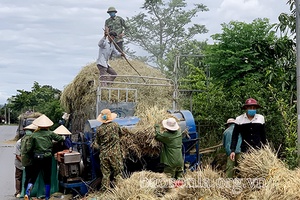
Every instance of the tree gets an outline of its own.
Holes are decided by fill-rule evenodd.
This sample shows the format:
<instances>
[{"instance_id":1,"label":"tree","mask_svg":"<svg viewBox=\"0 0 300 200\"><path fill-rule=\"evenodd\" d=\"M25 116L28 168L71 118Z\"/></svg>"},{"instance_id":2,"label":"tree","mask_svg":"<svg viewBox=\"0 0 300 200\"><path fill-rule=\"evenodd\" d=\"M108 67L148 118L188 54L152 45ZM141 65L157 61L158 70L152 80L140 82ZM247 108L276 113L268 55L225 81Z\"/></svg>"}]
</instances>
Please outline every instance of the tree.
<instances>
[{"instance_id":1,"label":"tree","mask_svg":"<svg viewBox=\"0 0 300 200\"><path fill-rule=\"evenodd\" d=\"M272 31L273 25L270 25L268 19L257 19L248 24L243 22L232 21L228 24L222 24L222 33L213 35L212 38L218 42L211 46L206 51L206 62L210 67L212 75L216 81L224 85L225 88L231 85L236 87L242 84L244 78L254 73L261 78L263 78L263 73L266 67L271 65L275 65L274 53L274 42L276 38L274 30Z\"/></svg>"},{"instance_id":2,"label":"tree","mask_svg":"<svg viewBox=\"0 0 300 200\"><path fill-rule=\"evenodd\" d=\"M295 135L295 128L296 112L294 103L296 86L295 71L295 42L286 36L278 38L274 33L274 26L266 19L256 19L251 23L247 24L243 22L232 22L222 25L223 29L223 33L212 35L217 42L206 49L206 56L204 62L211 67L212 83L217 85L224 91L223 102L223 107L226 104L237 105L236 110L241 107L245 99L252 97L258 100L262 108L258 112L266 116L266 128L268 141L272 143L276 149L281 147L279 154L291 167L295 167L296 154L295 153L296 146Z\"/></svg>"},{"instance_id":3,"label":"tree","mask_svg":"<svg viewBox=\"0 0 300 200\"><path fill-rule=\"evenodd\" d=\"M150 54L150 59L158 65L163 72L164 69L163 60L165 56L170 50L175 48L179 45L193 38L197 34L206 33L207 31L204 25L196 24L191 25L191 20L201 11L208 11L207 7L202 4L193 4L196 6L190 10L186 10L186 5L185 0L171 0L167 1L159 0L154 1L146 0L142 8L146 10L146 12L142 12L128 20L128 25L130 28L130 32L127 37L130 42L135 43Z\"/></svg>"},{"instance_id":4,"label":"tree","mask_svg":"<svg viewBox=\"0 0 300 200\"><path fill-rule=\"evenodd\" d=\"M279 22L276 26L281 32L286 34L289 32L295 35L294 40L296 36L295 34L296 32L296 10L295 1L293 0L288 0L287 3L288 4L290 5L290 9L291 13L281 13L278 18Z\"/></svg>"},{"instance_id":5,"label":"tree","mask_svg":"<svg viewBox=\"0 0 300 200\"><path fill-rule=\"evenodd\" d=\"M60 105L59 99L60 97L61 91L52 87L53 86L46 85L42 86L38 83L36 82L35 81L31 91L19 90L17 90L19 94L15 95L8 99L8 105L11 109L20 114L23 113L28 110L31 110L45 114L55 123L61 118L63 110L62 109Z\"/></svg>"}]
</instances>

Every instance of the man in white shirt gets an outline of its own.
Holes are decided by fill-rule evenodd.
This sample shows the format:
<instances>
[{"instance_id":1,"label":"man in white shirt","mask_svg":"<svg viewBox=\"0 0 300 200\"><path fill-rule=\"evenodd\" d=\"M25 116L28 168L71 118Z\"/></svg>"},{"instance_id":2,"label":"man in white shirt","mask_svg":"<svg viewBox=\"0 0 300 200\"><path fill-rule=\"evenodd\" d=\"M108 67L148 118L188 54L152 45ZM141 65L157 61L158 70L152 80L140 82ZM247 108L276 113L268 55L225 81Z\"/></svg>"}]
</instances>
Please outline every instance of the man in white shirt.
<instances>
[{"instance_id":1,"label":"man in white shirt","mask_svg":"<svg viewBox=\"0 0 300 200\"><path fill-rule=\"evenodd\" d=\"M109 32L111 33L104 32L104 37L100 39L100 40L98 44L99 48L99 52L97 62L96 60L97 65L97 69L98 68L100 72L100 76L101 86L106 86L109 84L105 81L110 81L109 83L113 82L117 75L115 71L108 63L109 58L112 56L118 57L125 56L124 54L119 52L115 47L113 41L117 35L115 32ZM106 77L102 77L107 73L111 75L111 76ZM106 38L108 35L108 41Z\"/></svg>"}]
</instances>

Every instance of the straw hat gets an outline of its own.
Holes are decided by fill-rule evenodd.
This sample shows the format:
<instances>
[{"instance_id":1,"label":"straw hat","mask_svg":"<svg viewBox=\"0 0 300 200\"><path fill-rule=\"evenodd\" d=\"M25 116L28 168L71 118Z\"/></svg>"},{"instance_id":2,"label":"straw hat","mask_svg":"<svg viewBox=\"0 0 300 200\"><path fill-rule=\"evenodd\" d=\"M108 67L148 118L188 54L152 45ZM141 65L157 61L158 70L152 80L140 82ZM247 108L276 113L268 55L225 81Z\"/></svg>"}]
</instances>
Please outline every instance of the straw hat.
<instances>
[{"instance_id":1,"label":"straw hat","mask_svg":"<svg viewBox=\"0 0 300 200\"><path fill-rule=\"evenodd\" d=\"M33 124L31 124L23 128L25 130L36 130L38 127L35 125Z\"/></svg>"},{"instance_id":2,"label":"straw hat","mask_svg":"<svg viewBox=\"0 0 300 200\"><path fill-rule=\"evenodd\" d=\"M32 124L33 124L39 127L51 127L54 123L44 114L42 115L33 121Z\"/></svg>"},{"instance_id":3,"label":"straw hat","mask_svg":"<svg viewBox=\"0 0 300 200\"><path fill-rule=\"evenodd\" d=\"M55 133L59 135L71 135L72 133L63 125L61 125L53 131Z\"/></svg>"},{"instance_id":4,"label":"straw hat","mask_svg":"<svg viewBox=\"0 0 300 200\"><path fill-rule=\"evenodd\" d=\"M110 113L112 112L108 109L103 109L105 110L102 110L100 115L97 118L97 120L103 123L107 123L112 121L113 120L117 117L117 114L115 113Z\"/></svg>"},{"instance_id":5,"label":"straw hat","mask_svg":"<svg viewBox=\"0 0 300 200\"><path fill-rule=\"evenodd\" d=\"M169 130L174 131L179 129L179 125L178 124L174 118L169 118L167 119L162 121L162 123L163 127Z\"/></svg>"}]
</instances>

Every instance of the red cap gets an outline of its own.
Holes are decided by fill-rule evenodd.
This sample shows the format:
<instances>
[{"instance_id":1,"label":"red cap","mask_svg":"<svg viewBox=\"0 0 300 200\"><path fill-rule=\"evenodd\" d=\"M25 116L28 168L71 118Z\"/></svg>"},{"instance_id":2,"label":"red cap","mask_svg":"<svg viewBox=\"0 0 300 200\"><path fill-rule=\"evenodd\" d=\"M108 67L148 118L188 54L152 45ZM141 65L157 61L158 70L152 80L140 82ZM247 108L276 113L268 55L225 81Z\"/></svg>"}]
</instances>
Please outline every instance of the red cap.
<instances>
[{"instance_id":1,"label":"red cap","mask_svg":"<svg viewBox=\"0 0 300 200\"><path fill-rule=\"evenodd\" d=\"M250 98L246 100L245 103L242 108L245 109L246 106L257 106L255 107L260 108L260 106L256 100L252 98Z\"/></svg>"}]
</instances>

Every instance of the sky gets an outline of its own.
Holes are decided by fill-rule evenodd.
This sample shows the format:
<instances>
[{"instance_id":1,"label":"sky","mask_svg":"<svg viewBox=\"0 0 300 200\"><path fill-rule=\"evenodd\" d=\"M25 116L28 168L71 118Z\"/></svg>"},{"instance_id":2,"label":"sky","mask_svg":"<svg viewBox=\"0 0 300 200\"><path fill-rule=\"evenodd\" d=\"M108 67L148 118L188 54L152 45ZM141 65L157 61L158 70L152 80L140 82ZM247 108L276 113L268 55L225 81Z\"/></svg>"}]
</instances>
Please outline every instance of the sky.
<instances>
[{"instance_id":1,"label":"sky","mask_svg":"<svg viewBox=\"0 0 300 200\"><path fill-rule=\"evenodd\" d=\"M97 59L98 51L98 41L103 35L103 29L105 20L109 17L106 12L109 6L113 6L118 10L118 15L124 18L133 16L145 10L141 8L145 0L25 0L0 0L0 105L5 104L8 98L18 94L17 90L31 91L34 81L38 82L41 85L50 85L54 88L61 90L72 81L82 68L88 64L93 62ZM200 13L194 18L192 22L204 25L210 31L206 34L196 35L195 40L213 42L210 36L216 33L221 33L221 24L229 22L233 20L249 23L258 18L269 18L271 23L276 23L280 13L289 13L289 6L286 4L287 0L186 0L187 8L191 8L195 2L204 4L208 7L209 11ZM129 44L129 47L135 50L139 48ZM144 55L146 52L137 51Z\"/></svg>"}]
</instances>

